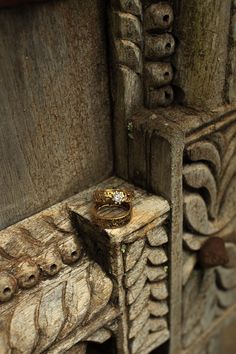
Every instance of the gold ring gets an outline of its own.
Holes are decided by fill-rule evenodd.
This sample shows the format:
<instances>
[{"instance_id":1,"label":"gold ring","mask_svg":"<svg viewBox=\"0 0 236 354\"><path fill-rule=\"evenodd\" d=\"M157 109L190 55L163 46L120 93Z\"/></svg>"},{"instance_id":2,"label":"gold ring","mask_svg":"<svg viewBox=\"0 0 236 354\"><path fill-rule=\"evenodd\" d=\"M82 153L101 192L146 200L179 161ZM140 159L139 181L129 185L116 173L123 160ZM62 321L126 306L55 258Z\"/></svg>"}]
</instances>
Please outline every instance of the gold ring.
<instances>
[{"instance_id":1,"label":"gold ring","mask_svg":"<svg viewBox=\"0 0 236 354\"><path fill-rule=\"evenodd\" d=\"M132 213L132 207L131 203L130 203L122 202L124 203L117 204L113 203L113 204L109 203L101 204L94 204L92 211L92 216L95 223L101 227L105 229L109 229L118 228L128 224L131 219ZM114 216L108 215L111 213L113 208L118 208L122 209L123 213L122 215L118 216ZM102 211L110 211L106 214L102 215Z\"/></svg>"},{"instance_id":2,"label":"gold ring","mask_svg":"<svg viewBox=\"0 0 236 354\"><path fill-rule=\"evenodd\" d=\"M100 204L109 203L119 205L123 203L128 203L132 201L134 197L134 192L130 190L126 189L98 189L100 190L96 190L93 194L93 199L95 203Z\"/></svg>"}]
</instances>

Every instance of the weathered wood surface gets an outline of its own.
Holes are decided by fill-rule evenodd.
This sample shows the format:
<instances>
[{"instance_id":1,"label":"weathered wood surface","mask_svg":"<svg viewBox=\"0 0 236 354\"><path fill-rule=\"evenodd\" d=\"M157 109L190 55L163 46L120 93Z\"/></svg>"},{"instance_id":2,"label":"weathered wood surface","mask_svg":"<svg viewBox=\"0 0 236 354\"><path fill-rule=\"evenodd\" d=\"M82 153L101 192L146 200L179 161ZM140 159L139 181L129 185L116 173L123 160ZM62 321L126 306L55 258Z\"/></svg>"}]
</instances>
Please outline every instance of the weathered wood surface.
<instances>
[{"instance_id":1,"label":"weathered wood surface","mask_svg":"<svg viewBox=\"0 0 236 354\"><path fill-rule=\"evenodd\" d=\"M91 266L87 260L81 263L76 267L64 269L59 276L47 280L40 284L37 288L23 292L18 293L12 301L0 307L2 324L1 327L1 338L3 342L0 349L7 353L13 353L15 349L23 353L43 353L46 349L48 353L64 353L79 341L83 341L100 328L114 320L118 315L118 310L108 304L110 300L112 289L112 281L106 277L98 266Z\"/></svg>"},{"instance_id":2,"label":"weathered wood surface","mask_svg":"<svg viewBox=\"0 0 236 354\"><path fill-rule=\"evenodd\" d=\"M101 0L81 2L74 0L67 0L28 5L15 9L4 9L0 11L0 75L1 79L0 102L0 144L1 156L0 160L1 176L0 180L1 202L0 229L47 207L109 176L112 171L112 150L106 43L105 30L105 3Z\"/></svg>"},{"instance_id":3,"label":"weathered wood surface","mask_svg":"<svg viewBox=\"0 0 236 354\"><path fill-rule=\"evenodd\" d=\"M79 341L79 346L71 351L79 349L78 353L83 353L86 347L85 342L93 341L100 343L111 337L116 331L114 320L118 318L120 311L118 307L114 305L113 288L113 282L102 270L97 264L88 259L82 247L80 239L73 226L68 210L69 206L86 205L91 199L91 189L77 195L16 224L0 232L0 312L1 316L0 336L1 350L5 353L12 353L16 350L22 353L41 353L45 351L52 354L65 353ZM100 186L121 184L120 180L111 179Z\"/></svg>"},{"instance_id":4,"label":"weathered wood surface","mask_svg":"<svg viewBox=\"0 0 236 354\"><path fill-rule=\"evenodd\" d=\"M138 110L143 104L143 95L142 74L143 68L142 49L143 45L142 22L142 4L140 0L125 1L121 0L117 1L111 1L109 12L110 32L110 40L112 56L112 94L114 114L114 132L115 154L116 173L121 177L127 179L128 175L127 157L128 151L128 123L134 111Z\"/></svg>"},{"instance_id":5,"label":"weathered wood surface","mask_svg":"<svg viewBox=\"0 0 236 354\"><path fill-rule=\"evenodd\" d=\"M173 10L170 4L166 2L159 2L146 7L144 13L144 55L145 59L144 72L145 100L145 105L149 108L156 108L160 106L168 106L174 101L174 95L172 86L170 85L172 81L174 73L173 72L173 68L170 62L170 57L173 53L175 48L175 40L171 33L174 17Z\"/></svg>"},{"instance_id":6,"label":"weathered wood surface","mask_svg":"<svg viewBox=\"0 0 236 354\"><path fill-rule=\"evenodd\" d=\"M157 195L162 195L170 202L172 210L170 222L170 226L171 234L169 238L170 264L169 302L170 308L170 352L177 353L181 350L181 309L179 305L181 303L182 281L182 209L181 189L182 181L182 159L184 138L181 130L177 124L172 125L167 118L168 114L162 116L163 109L160 109L160 113L155 113L159 111L143 111L133 116L133 132L132 136L129 140L129 176L131 180L149 190L154 191Z\"/></svg>"},{"instance_id":7,"label":"weathered wood surface","mask_svg":"<svg viewBox=\"0 0 236 354\"><path fill-rule=\"evenodd\" d=\"M232 114L209 124L187 138L184 157L183 177L184 181L183 197L184 207L184 232L183 237L186 256L183 267L184 295L189 294L189 300L183 299L183 348L193 348L198 338L204 338L206 330L217 321L221 319L223 327L225 310L235 305L236 301L236 286L235 279L236 275L235 258L236 203L236 182L235 178L236 164L235 156L236 148L236 140L235 113ZM226 242L226 247L228 251L229 262L223 267L219 267L211 270L211 278L208 270L197 271L196 265L198 257L197 253L208 239L216 236L223 238Z\"/></svg>"},{"instance_id":8,"label":"weathered wood surface","mask_svg":"<svg viewBox=\"0 0 236 354\"><path fill-rule=\"evenodd\" d=\"M0 232L0 290L1 336L2 346L6 353L12 353L16 348L23 353L41 353L45 351L52 354L71 352L79 350L82 354L86 347L86 342L93 341L101 344L115 334L117 340L117 347L120 353L138 353L141 347L145 353L168 340L169 332L166 316L169 312L168 299L169 295L168 284L168 254L164 248L169 242L168 231L165 225L170 207L167 201L160 197L152 195L117 178L111 178L56 205L5 229ZM117 230L101 230L91 222L91 205L93 192L98 188L108 187L130 188L135 190L133 217L129 224ZM107 267L89 252L84 241L91 238L95 254L100 255L104 247ZM82 223L76 225L74 218L74 212Z\"/></svg>"},{"instance_id":9,"label":"weathered wood surface","mask_svg":"<svg viewBox=\"0 0 236 354\"><path fill-rule=\"evenodd\" d=\"M129 224L119 229L107 229L101 234L95 225L91 225L90 204L80 206L72 205L70 209L75 217L75 226L84 239L84 246L91 258L99 263L106 272L113 274L114 286L113 297L117 298L120 310L122 314L118 329L118 350L122 353L132 354L147 353L167 341L169 337L169 331L166 317L169 312L169 289L168 285L169 277L168 267L169 263L169 255L167 251L169 229L163 226L168 216L169 204L161 197L150 195L139 188L135 188L135 198L133 202L133 216ZM118 187L134 188L131 184L124 183ZM121 182L117 179L113 179L113 185ZM148 275L151 268L153 277Z\"/></svg>"},{"instance_id":10,"label":"weathered wood surface","mask_svg":"<svg viewBox=\"0 0 236 354\"><path fill-rule=\"evenodd\" d=\"M192 0L178 0L174 2L174 11L176 19L174 32L178 40L179 45L177 46L174 64L176 68L176 73L174 83L183 90L184 96L181 100L184 105L202 110L210 110L227 103L228 89L226 82L228 75L227 71L228 57L228 47L230 20L231 0L227 0L223 1L219 0L207 2L203 0L198 1Z\"/></svg>"},{"instance_id":11,"label":"weathered wood surface","mask_svg":"<svg viewBox=\"0 0 236 354\"><path fill-rule=\"evenodd\" d=\"M46 0L0 0L0 7L10 7L15 6L22 5L26 3L36 2L43 1L48 1Z\"/></svg>"},{"instance_id":12,"label":"weathered wood surface","mask_svg":"<svg viewBox=\"0 0 236 354\"><path fill-rule=\"evenodd\" d=\"M229 44L229 48L228 69L228 78L227 82L228 88L228 101L233 104L235 105L236 101L236 5L235 1L232 1L231 16L230 31Z\"/></svg>"},{"instance_id":13,"label":"weathered wood surface","mask_svg":"<svg viewBox=\"0 0 236 354\"><path fill-rule=\"evenodd\" d=\"M206 354L213 354L217 353L216 348L214 345L214 334L220 338L219 334L226 330L227 332L227 324L235 324L236 314L236 304L234 306L226 310L223 315L215 320L205 331L202 336L198 336L195 341L190 348L186 349L181 352L183 354L200 354L204 353L205 354L204 349L206 352ZM235 340L232 346L231 345L232 354L235 352ZM218 342L217 350L220 348L220 342ZM229 339L232 332L228 333L229 337L224 337ZM212 349L210 343L213 338L212 344L213 348Z\"/></svg>"},{"instance_id":14,"label":"weathered wood surface","mask_svg":"<svg viewBox=\"0 0 236 354\"><path fill-rule=\"evenodd\" d=\"M187 109L178 107L173 107L165 110L143 111L133 117L133 131L129 141L130 148L129 163L130 178L137 183L145 187L165 196L172 204L172 216L171 221L173 236L170 241L172 264L175 264L175 269L171 268L170 273L174 275L170 283L170 303L172 314L170 325L170 329L175 325L170 337L171 350L175 353L181 351L181 334L184 329L184 345L189 346L198 337L202 335L209 324L228 307L233 305L236 301L233 277L235 273L234 262L234 250L232 242L235 242L235 155L235 112L232 111L221 117L221 110L213 114L197 113ZM182 321L179 305L182 301L182 295L178 283L189 284L197 262L196 252L200 249L206 239L212 235L219 235L229 242L225 245L231 252L229 270L218 271L217 285L215 276L208 277L207 283L198 292L198 306L194 306L195 311L191 316L190 305L184 304L186 311L186 323ZM202 321L196 325L191 324L191 319L195 319L202 312ZM182 261L182 236L183 236L185 252ZM185 215L184 234L182 219L183 214ZM202 198L204 204L195 204ZM184 209L182 213L181 207L183 202ZM209 119L211 123L206 124ZM184 183L182 188L182 177Z\"/></svg>"}]
</instances>

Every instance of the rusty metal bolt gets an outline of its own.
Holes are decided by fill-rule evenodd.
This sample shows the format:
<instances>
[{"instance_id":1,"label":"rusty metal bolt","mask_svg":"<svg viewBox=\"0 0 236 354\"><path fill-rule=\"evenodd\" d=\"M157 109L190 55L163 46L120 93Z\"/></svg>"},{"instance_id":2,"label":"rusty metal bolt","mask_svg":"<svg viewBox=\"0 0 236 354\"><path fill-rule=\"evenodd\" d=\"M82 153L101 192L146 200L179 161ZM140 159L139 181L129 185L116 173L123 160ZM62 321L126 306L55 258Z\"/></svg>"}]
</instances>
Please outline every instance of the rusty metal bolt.
<instances>
[{"instance_id":1,"label":"rusty metal bolt","mask_svg":"<svg viewBox=\"0 0 236 354\"><path fill-rule=\"evenodd\" d=\"M229 259L224 240L218 237L211 237L205 242L199 252L198 258L199 262L203 269L204 268L209 268L218 266L222 266L226 265L229 261Z\"/></svg>"}]
</instances>

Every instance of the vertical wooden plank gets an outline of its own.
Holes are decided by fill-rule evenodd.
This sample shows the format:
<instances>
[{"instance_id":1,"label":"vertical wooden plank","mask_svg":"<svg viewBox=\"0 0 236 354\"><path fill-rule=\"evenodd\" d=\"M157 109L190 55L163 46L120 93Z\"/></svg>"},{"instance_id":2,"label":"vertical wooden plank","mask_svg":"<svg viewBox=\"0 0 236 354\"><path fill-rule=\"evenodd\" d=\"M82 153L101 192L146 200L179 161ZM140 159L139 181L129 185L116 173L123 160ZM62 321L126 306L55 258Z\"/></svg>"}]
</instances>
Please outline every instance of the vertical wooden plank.
<instances>
[{"instance_id":1,"label":"vertical wooden plank","mask_svg":"<svg viewBox=\"0 0 236 354\"><path fill-rule=\"evenodd\" d=\"M134 126L134 139L130 139L131 151L130 161L136 161L130 164L130 178L146 186L147 189L166 198L170 202L171 207L169 252L170 281L169 285L170 289L170 313L169 317L170 325L170 342L169 353L176 354L181 352L181 340L182 310L181 306L182 296L182 231L183 225L182 214L183 203L182 192L182 161L184 141L183 133L177 124L167 121L163 115L145 111L139 114L135 115L133 122ZM140 132L146 137L144 142L141 136ZM140 176L137 176L137 171L141 171ZM143 160L145 157L145 165Z\"/></svg>"},{"instance_id":2,"label":"vertical wooden plank","mask_svg":"<svg viewBox=\"0 0 236 354\"><path fill-rule=\"evenodd\" d=\"M0 207L0 229L51 205L75 193L80 190L109 176L112 172L112 149L108 68L106 55L105 18L106 4L101 0L81 2L69 0L26 5L16 9L1 9L0 14L0 99L1 103L0 108L0 190L1 194Z\"/></svg>"},{"instance_id":3,"label":"vertical wooden plank","mask_svg":"<svg viewBox=\"0 0 236 354\"><path fill-rule=\"evenodd\" d=\"M170 233L171 233L169 245L170 259L169 268L170 266L170 315L169 319L170 323L170 344L169 353L174 354L181 352L182 311L181 307L182 295L182 232L183 224L182 217L183 213L182 210L183 206L182 195L182 167L183 145L183 137L176 126L172 133L167 127L161 131L157 128L157 132L152 136L151 147L150 180L150 185L152 190L156 193L164 196L171 202L171 216Z\"/></svg>"},{"instance_id":4,"label":"vertical wooden plank","mask_svg":"<svg viewBox=\"0 0 236 354\"><path fill-rule=\"evenodd\" d=\"M110 40L112 51L112 92L114 120L113 119L115 154L115 167L117 175L126 179L128 178L128 126L129 120L134 112L138 111L143 106L143 94L142 73L143 69L142 50L143 43L142 26L142 4L140 0L132 0L130 1L119 0L115 1L111 1L111 6L109 10L110 26Z\"/></svg>"},{"instance_id":5,"label":"vertical wooden plank","mask_svg":"<svg viewBox=\"0 0 236 354\"><path fill-rule=\"evenodd\" d=\"M210 110L222 105L225 103L225 91L226 67L228 56L228 41L230 17L231 0L217 0L213 1L197 0L177 0L174 5L175 7L175 34L179 43L176 50L175 62L176 72L174 83L184 91L183 103L188 106L202 110Z\"/></svg>"},{"instance_id":6,"label":"vertical wooden plank","mask_svg":"<svg viewBox=\"0 0 236 354\"><path fill-rule=\"evenodd\" d=\"M227 82L228 88L228 99L231 104L235 104L236 102L236 1L232 0L231 19L230 29L229 48L229 57L228 68L229 72L228 83Z\"/></svg>"}]
</instances>

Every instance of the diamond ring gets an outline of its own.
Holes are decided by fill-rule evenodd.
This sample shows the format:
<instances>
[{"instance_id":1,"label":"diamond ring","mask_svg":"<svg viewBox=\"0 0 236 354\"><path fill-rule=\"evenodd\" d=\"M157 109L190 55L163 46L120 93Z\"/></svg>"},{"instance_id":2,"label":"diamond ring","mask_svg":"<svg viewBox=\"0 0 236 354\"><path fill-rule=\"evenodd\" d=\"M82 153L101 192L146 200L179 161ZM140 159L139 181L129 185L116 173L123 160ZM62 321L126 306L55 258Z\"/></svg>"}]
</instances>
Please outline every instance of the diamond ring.
<instances>
[{"instance_id":1,"label":"diamond ring","mask_svg":"<svg viewBox=\"0 0 236 354\"><path fill-rule=\"evenodd\" d=\"M132 207L131 202L134 197L134 192L130 190L124 189L100 189L95 191L93 195L93 199L94 203L92 211L93 220L102 228L117 228L121 227L125 225L130 221L132 214Z\"/></svg>"},{"instance_id":2,"label":"diamond ring","mask_svg":"<svg viewBox=\"0 0 236 354\"><path fill-rule=\"evenodd\" d=\"M95 191L93 195L93 199L95 203L109 203L114 204L112 203L119 204L119 205L125 202L128 203L132 201L134 197L134 192L130 190L126 189L100 189Z\"/></svg>"}]
</instances>

